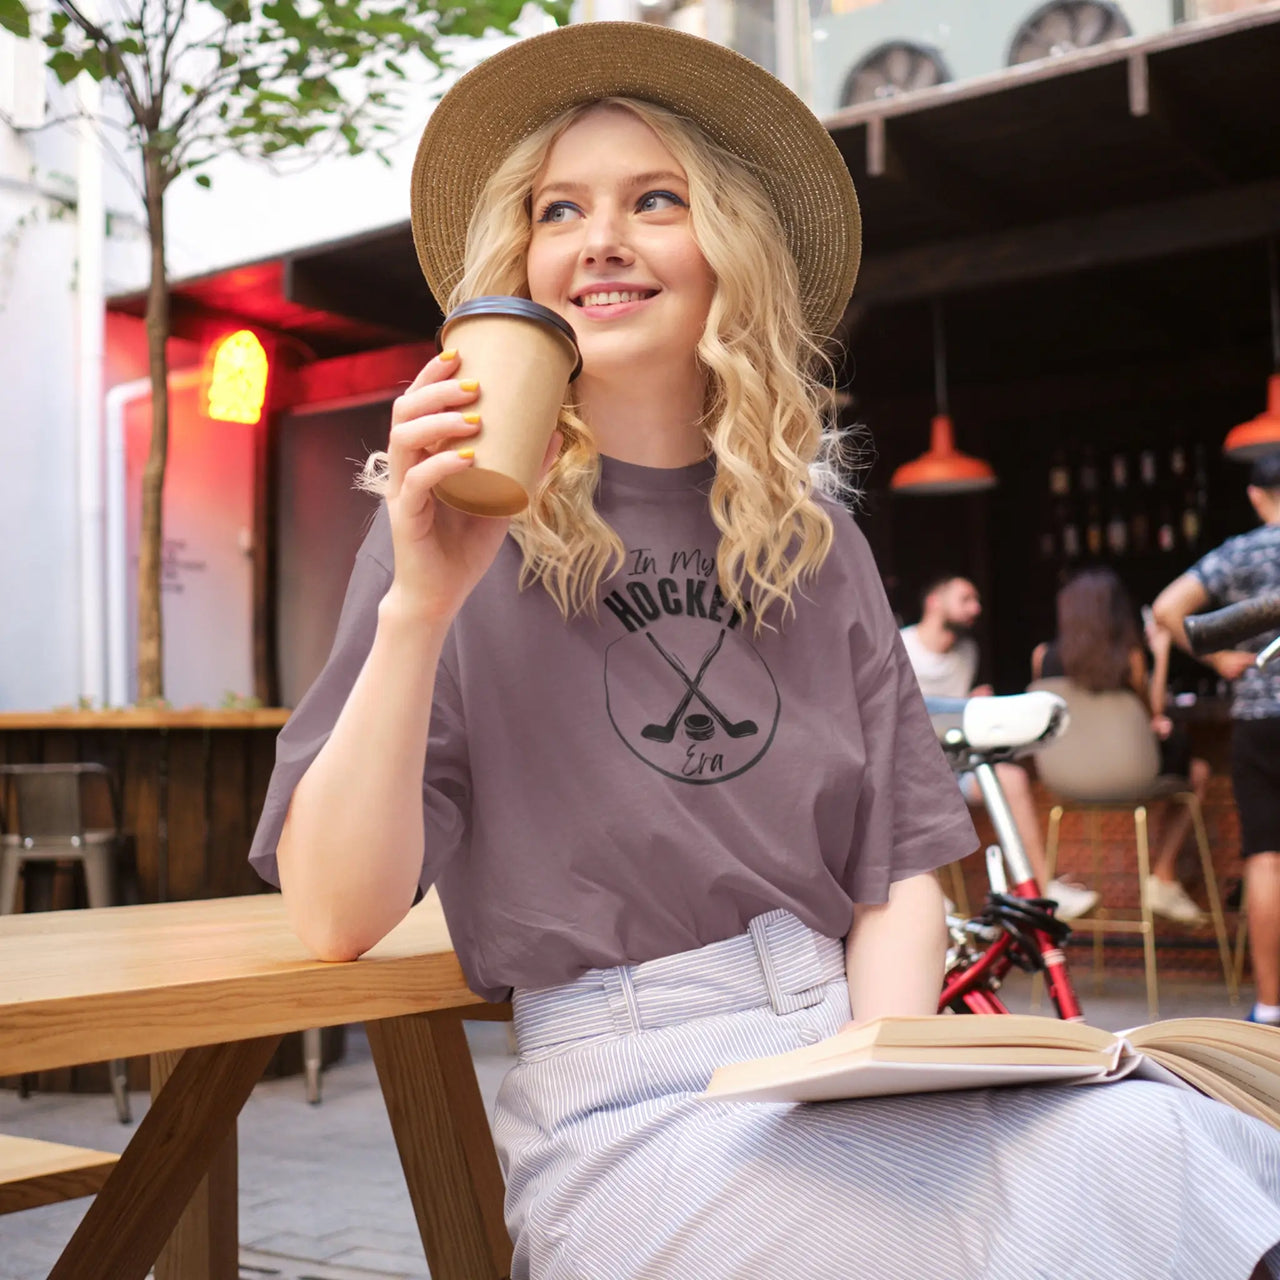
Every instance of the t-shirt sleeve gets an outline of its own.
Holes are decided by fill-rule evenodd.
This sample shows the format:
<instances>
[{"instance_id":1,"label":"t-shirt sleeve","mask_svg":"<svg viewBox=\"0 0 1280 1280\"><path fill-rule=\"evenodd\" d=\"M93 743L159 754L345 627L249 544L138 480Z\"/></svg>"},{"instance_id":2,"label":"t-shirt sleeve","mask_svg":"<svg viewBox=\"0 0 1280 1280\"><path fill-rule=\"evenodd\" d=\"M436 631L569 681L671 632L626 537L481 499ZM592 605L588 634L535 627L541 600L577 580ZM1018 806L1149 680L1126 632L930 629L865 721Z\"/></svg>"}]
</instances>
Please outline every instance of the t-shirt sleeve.
<instances>
[{"instance_id":1,"label":"t-shirt sleeve","mask_svg":"<svg viewBox=\"0 0 1280 1280\"><path fill-rule=\"evenodd\" d=\"M1205 589L1214 605L1221 604L1225 598L1229 585L1232 568L1230 553L1231 541L1210 551L1189 569L1188 573L1197 579Z\"/></svg>"},{"instance_id":2,"label":"t-shirt sleeve","mask_svg":"<svg viewBox=\"0 0 1280 1280\"><path fill-rule=\"evenodd\" d=\"M277 846L295 787L325 744L369 653L376 633L378 607L392 580L389 524L385 506L381 508L355 560L330 653L324 667L277 736L275 763L249 855L249 862L263 879L278 888ZM420 883L424 891L466 836L470 785L461 707L456 682L444 658L438 667L423 788L426 857Z\"/></svg>"},{"instance_id":3,"label":"t-shirt sleeve","mask_svg":"<svg viewBox=\"0 0 1280 1280\"><path fill-rule=\"evenodd\" d=\"M867 760L855 810L853 846L846 888L854 902L873 906L887 901L891 883L935 869L968 855L979 845L973 823L954 776L940 746L869 549L861 532L854 527L849 559L853 617L849 627L851 660Z\"/></svg>"}]
</instances>

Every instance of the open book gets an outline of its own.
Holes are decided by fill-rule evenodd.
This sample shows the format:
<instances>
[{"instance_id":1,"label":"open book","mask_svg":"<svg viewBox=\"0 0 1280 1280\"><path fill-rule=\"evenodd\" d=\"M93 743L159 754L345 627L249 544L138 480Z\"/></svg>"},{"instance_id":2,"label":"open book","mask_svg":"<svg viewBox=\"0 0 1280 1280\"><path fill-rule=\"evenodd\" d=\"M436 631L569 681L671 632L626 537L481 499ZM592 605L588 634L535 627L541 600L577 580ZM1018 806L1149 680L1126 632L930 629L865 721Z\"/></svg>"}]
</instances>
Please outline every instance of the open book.
<instances>
[{"instance_id":1,"label":"open book","mask_svg":"<svg viewBox=\"0 0 1280 1280\"><path fill-rule=\"evenodd\" d=\"M1165 1020L1116 1034L1087 1025L1038 1016L1008 1015L938 1015L921 1017L884 1017L846 1030L820 1043L783 1054L719 1067L703 1096L710 1100L813 1102L871 1096L1045 1082L1102 1083L1132 1076L1191 1087L1280 1128L1280 1029L1236 1020L1202 1017Z\"/></svg>"}]
</instances>

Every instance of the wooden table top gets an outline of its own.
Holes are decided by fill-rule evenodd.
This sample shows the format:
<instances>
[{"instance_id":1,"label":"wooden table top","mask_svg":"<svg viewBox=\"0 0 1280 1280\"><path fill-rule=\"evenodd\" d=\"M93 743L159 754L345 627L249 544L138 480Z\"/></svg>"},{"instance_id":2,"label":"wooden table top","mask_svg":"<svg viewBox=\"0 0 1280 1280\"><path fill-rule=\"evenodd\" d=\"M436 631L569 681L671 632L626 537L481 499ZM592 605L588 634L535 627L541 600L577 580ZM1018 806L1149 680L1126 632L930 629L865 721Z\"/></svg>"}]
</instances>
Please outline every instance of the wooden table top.
<instances>
[{"instance_id":1,"label":"wooden table top","mask_svg":"<svg viewBox=\"0 0 1280 1280\"><path fill-rule=\"evenodd\" d=\"M0 917L0 1076L318 1027L480 1004L467 987L451 945L438 899L433 892L372 950L355 962L336 964L312 960L289 928L280 894Z\"/></svg>"},{"instance_id":2,"label":"wooden table top","mask_svg":"<svg viewBox=\"0 0 1280 1280\"><path fill-rule=\"evenodd\" d=\"M113 708L97 710L64 709L58 710L0 712L0 730L117 729L223 729L280 728L292 713L288 708L264 707L239 709L201 708Z\"/></svg>"}]
</instances>

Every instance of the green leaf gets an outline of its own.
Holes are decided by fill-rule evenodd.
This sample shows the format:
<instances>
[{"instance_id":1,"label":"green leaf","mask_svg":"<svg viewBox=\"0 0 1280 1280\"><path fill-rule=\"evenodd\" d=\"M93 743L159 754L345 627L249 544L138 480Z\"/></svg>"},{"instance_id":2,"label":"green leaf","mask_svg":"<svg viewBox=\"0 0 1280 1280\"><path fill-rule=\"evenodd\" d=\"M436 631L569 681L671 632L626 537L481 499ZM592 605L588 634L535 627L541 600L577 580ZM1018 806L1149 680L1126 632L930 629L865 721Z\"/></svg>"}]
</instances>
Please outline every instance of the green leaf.
<instances>
[{"instance_id":1,"label":"green leaf","mask_svg":"<svg viewBox=\"0 0 1280 1280\"><path fill-rule=\"evenodd\" d=\"M23 40L31 35L29 15L21 0L0 0L0 26Z\"/></svg>"},{"instance_id":2,"label":"green leaf","mask_svg":"<svg viewBox=\"0 0 1280 1280\"><path fill-rule=\"evenodd\" d=\"M49 58L48 65L62 84L67 85L76 78L84 68L82 59L70 51L64 49L56 52Z\"/></svg>"},{"instance_id":3,"label":"green leaf","mask_svg":"<svg viewBox=\"0 0 1280 1280\"><path fill-rule=\"evenodd\" d=\"M208 189L212 187L212 181L210 176L205 173L197 173L194 178L195 183L203 188Z\"/></svg>"}]
</instances>

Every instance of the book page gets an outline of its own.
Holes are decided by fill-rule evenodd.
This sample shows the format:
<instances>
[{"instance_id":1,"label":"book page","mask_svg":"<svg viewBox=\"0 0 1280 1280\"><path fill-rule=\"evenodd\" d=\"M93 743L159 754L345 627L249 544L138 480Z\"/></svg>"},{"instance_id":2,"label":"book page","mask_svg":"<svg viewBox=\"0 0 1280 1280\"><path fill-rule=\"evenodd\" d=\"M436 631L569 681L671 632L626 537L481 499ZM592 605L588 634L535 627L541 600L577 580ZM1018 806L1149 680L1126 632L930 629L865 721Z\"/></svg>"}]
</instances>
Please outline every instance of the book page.
<instances>
[{"instance_id":1,"label":"book page","mask_svg":"<svg viewBox=\"0 0 1280 1280\"><path fill-rule=\"evenodd\" d=\"M804 1081L828 1078L833 1071L851 1072L866 1069L872 1062L884 1066L930 1063L1008 1068L1064 1066L1074 1076L1112 1068L1121 1043L1109 1033L1085 1039L1101 1040L1101 1047L1081 1047L1079 1036L1043 1033L1045 1023L1075 1032L1080 1027L1046 1018L991 1015L972 1017L937 1016L917 1019L881 1019L833 1036L819 1044L776 1055L723 1066L715 1072L708 1092L722 1093L766 1086L797 1085ZM886 1039L909 1038L914 1034L938 1035L941 1030L936 1024L970 1023L980 1023L968 1037L952 1036L945 1040L901 1044L885 1043ZM1031 1035L1018 1036L1019 1027L1032 1023ZM919 1086L910 1082L897 1091L910 1091Z\"/></svg>"},{"instance_id":2,"label":"book page","mask_svg":"<svg viewBox=\"0 0 1280 1280\"><path fill-rule=\"evenodd\" d=\"M1083 1023L1071 1022L1048 1016L999 1014L995 1015L934 1015L922 1017L883 1017L835 1037L826 1043L834 1044L844 1035L874 1030L873 1042L880 1045L891 1046L950 1044L955 1045L1051 1045L1096 1050L1110 1050L1117 1039L1112 1033Z\"/></svg>"},{"instance_id":3,"label":"book page","mask_svg":"<svg viewBox=\"0 0 1280 1280\"><path fill-rule=\"evenodd\" d=\"M1216 1073L1255 1097L1258 1103L1280 1122L1280 1076L1273 1067L1257 1060L1251 1060L1244 1049L1227 1049L1220 1046L1187 1043L1161 1051L1170 1056L1185 1059Z\"/></svg>"},{"instance_id":4,"label":"book page","mask_svg":"<svg viewBox=\"0 0 1280 1280\"><path fill-rule=\"evenodd\" d=\"M725 1081L717 1070L705 1094L699 1096L708 1101L761 1102L823 1102L866 1097L1042 1083L1067 1083L1099 1075L1096 1065L1065 1064L1056 1066L880 1062L865 1061L851 1065L831 1064L824 1070L800 1079L749 1080Z\"/></svg>"},{"instance_id":5,"label":"book page","mask_svg":"<svg viewBox=\"0 0 1280 1280\"><path fill-rule=\"evenodd\" d=\"M1247 1047L1254 1052L1273 1059L1280 1067L1280 1028L1246 1022L1242 1020L1213 1017L1190 1017L1164 1020L1119 1033L1140 1050L1148 1047L1176 1048L1178 1042L1188 1040Z\"/></svg>"},{"instance_id":6,"label":"book page","mask_svg":"<svg viewBox=\"0 0 1280 1280\"><path fill-rule=\"evenodd\" d=\"M1265 1107L1249 1092L1217 1072L1178 1054L1156 1049L1146 1049L1145 1053L1154 1061L1185 1080L1201 1092L1212 1098L1265 1122L1272 1123Z\"/></svg>"}]
</instances>

